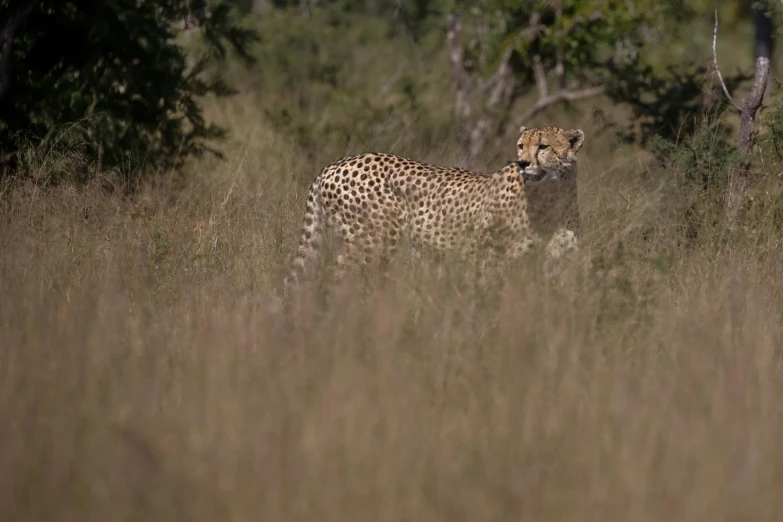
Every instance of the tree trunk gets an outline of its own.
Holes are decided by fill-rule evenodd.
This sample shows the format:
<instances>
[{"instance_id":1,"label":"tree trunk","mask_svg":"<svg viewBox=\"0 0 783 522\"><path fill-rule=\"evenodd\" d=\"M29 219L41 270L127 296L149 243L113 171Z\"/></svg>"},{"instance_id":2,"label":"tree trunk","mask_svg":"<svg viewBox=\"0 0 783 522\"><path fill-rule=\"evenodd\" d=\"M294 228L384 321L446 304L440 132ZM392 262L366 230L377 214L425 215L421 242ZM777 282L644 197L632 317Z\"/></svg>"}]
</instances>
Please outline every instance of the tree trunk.
<instances>
[{"instance_id":1,"label":"tree trunk","mask_svg":"<svg viewBox=\"0 0 783 522\"><path fill-rule=\"evenodd\" d=\"M756 66L752 90L744 100L740 109L740 127L739 150L741 155L739 169L731 175L726 201L726 214L730 224L735 223L744 205L747 188L749 184L749 174L753 149L756 139L755 116L762 103L769 76L770 64L768 57L760 56L756 60Z\"/></svg>"},{"instance_id":2,"label":"tree trunk","mask_svg":"<svg viewBox=\"0 0 783 522\"><path fill-rule=\"evenodd\" d=\"M740 116L740 140L739 145L740 151L743 156L743 170L747 171L750 164L750 158L755 141L756 133L754 123L756 114L762 103L769 76L770 62L767 57L759 56L756 61L753 87L750 93L744 100L741 107Z\"/></svg>"}]
</instances>

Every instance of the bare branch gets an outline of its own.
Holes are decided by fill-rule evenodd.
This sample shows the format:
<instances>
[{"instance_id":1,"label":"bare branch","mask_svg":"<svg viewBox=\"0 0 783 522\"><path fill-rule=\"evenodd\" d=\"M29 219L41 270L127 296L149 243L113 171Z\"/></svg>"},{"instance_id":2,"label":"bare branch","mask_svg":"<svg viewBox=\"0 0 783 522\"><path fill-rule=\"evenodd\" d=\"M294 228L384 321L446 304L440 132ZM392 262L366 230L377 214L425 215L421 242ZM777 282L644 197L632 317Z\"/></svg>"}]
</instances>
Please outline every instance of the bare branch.
<instances>
[{"instance_id":1,"label":"bare branch","mask_svg":"<svg viewBox=\"0 0 783 522\"><path fill-rule=\"evenodd\" d=\"M469 97L470 82L464 67L464 53L461 36L462 30L461 18L459 14L451 13L447 17L447 40L452 76L453 88L455 95L455 111L457 116L463 118L469 116L472 111L470 106Z\"/></svg>"},{"instance_id":2,"label":"bare branch","mask_svg":"<svg viewBox=\"0 0 783 522\"><path fill-rule=\"evenodd\" d=\"M396 0L395 17L396 18L398 18L405 15L404 8L404 0Z\"/></svg>"},{"instance_id":3,"label":"bare branch","mask_svg":"<svg viewBox=\"0 0 783 522\"><path fill-rule=\"evenodd\" d=\"M417 33L414 29L411 23L404 6L404 0L396 0L395 18L401 20L404 28L406 32L413 42L416 43L418 42L418 38Z\"/></svg>"},{"instance_id":4,"label":"bare branch","mask_svg":"<svg viewBox=\"0 0 783 522\"><path fill-rule=\"evenodd\" d=\"M713 35L713 43L712 47L713 51L713 59L715 70L720 82L723 91L729 102L737 111L741 111L740 107L736 105L731 96L728 90L718 66L716 46L717 41L718 19L718 13L716 8L714 15L715 19Z\"/></svg>"},{"instance_id":5,"label":"bare branch","mask_svg":"<svg viewBox=\"0 0 783 522\"><path fill-rule=\"evenodd\" d=\"M557 48L556 55L556 65L554 70L558 88L561 89L565 88L565 77L564 54L561 46ZM562 19L562 2L557 2L555 13L556 21L556 25Z\"/></svg>"},{"instance_id":6,"label":"bare branch","mask_svg":"<svg viewBox=\"0 0 783 522\"><path fill-rule=\"evenodd\" d=\"M524 28L519 32L519 36L528 43L533 41L536 37L546 29L546 25L541 22L541 13L535 10L530 16L528 26Z\"/></svg>"},{"instance_id":7,"label":"bare branch","mask_svg":"<svg viewBox=\"0 0 783 522\"><path fill-rule=\"evenodd\" d=\"M490 79L478 86L474 86L465 68L461 21L459 13L448 14L446 23L448 48L452 74L453 90L455 94L455 113L458 118L465 120L465 131L467 139L469 158L480 157L487 136L495 128L498 133L508 121L508 110L517 94L512 64L512 58L517 45L533 42L546 27L541 21L541 13L533 12L530 17L528 25L519 32L517 41L506 49L495 73ZM551 93L547 73L540 55L533 55L533 70L538 93L538 101L523 114L522 118L524 122L550 106L563 102L574 101L599 95L606 91L605 85L577 90L563 88L565 74L564 57L562 51L558 56L554 72L558 81L559 92ZM600 19L600 15L595 15L579 20L578 23L589 22ZM499 121L494 123L490 115L493 112L500 115ZM480 102L472 100L480 95L484 100L483 107L478 107ZM484 99L484 92L489 89L488 93Z\"/></svg>"},{"instance_id":8,"label":"bare branch","mask_svg":"<svg viewBox=\"0 0 783 522\"><path fill-rule=\"evenodd\" d=\"M400 79L405 71L404 67L399 67L394 74L389 77L379 89L375 95L373 99L375 100L379 100L386 96L391 90L394 86L396 82Z\"/></svg>"},{"instance_id":9,"label":"bare branch","mask_svg":"<svg viewBox=\"0 0 783 522\"><path fill-rule=\"evenodd\" d=\"M535 79L539 95L539 98L544 98L548 97L548 87L546 73L543 67L540 55L537 54L533 56L533 63L532 65Z\"/></svg>"},{"instance_id":10,"label":"bare branch","mask_svg":"<svg viewBox=\"0 0 783 522\"><path fill-rule=\"evenodd\" d=\"M477 89L477 92L482 92L491 86L496 86L498 81L503 82L504 80L503 75L507 74L511 75L510 60L514 49L514 45L510 45L505 51L497 71L485 82ZM546 27L544 24L541 24L541 16L539 12L533 12L530 17L528 25L519 32L519 36L524 42L528 44L534 40Z\"/></svg>"},{"instance_id":11,"label":"bare branch","mask_svg":"<svg viewBox=\"0 0 783 522\"><path fill-rule=\"evenodd\" d=\"M16 29L28 16L39 0L26 0L20 4L15 13L7 20L3 29L0 33L0 99L6 94L10 85L9 73L12 43Z\"/></svg>"},{"instance_id":12,"label":"bare branch","mask_svg":"<svg viewBox=\"0 0 783 522\"><path fill-rule=\"evenodd\" d=\"M509 99L513 92L513 73L511 65L511 60L514 49L509 46L504 53L497 71L493 78L495 78L494 85L487 100L486 107L489 109L494 109L502 102L509 102Z\"/></svg>"},{"instance_id":13,"label":"bare branch","mask_svg":"<svg viewBox=\"0 0 783 522\"><path fill-rule=\"evenodd\" d=\"M500 107L506 108L511 105L515 91L511 58L514 51L512 47L508 47L504 53L497 71L493 76L494 80L491 90L485 102L485 110L468 130L468 150L471 159L479 157L483 151L486 137L490 133L493 126L489 113L496 110Z\"/></svg>"},{"instance_id":14,"label":"bare branch","mask_svg":"<svg viewBox=\"0 0 783 522\"><path fill-rule=\"evenodd\" d=\"M474 90L474 95L484 92L492 87L495 87L499 81L502 81L502 76L510 72L510 59L513 52L513 47L508 47L505 52L495 73Z\"/></svg>"},{"instance_id":15,"label":"bare branch","mask_svg":"<svg viewBox=\"0 0 783 522\"><path fill-rule=\"evenodd\" d=\"M557 52L556 59L555 74L557 81L558 88L563 89L565 86L565 76L564 55L562 49L558 49Z\"/></svg>"},{"instance_id":16,"label":"bare branch","mask_svg":"<svg viewBox=\"0 0 783 522\"><path fill-rule=\"evenodd\" d=\"M526 124L527 120L553 105L566 101L575 101L601 95L605 92L606 88L604 85L578 90L562 90L552 95L541 98L521 116L520 123L517 127Z\"/></svg>"},{"instance_id":17,"label":"bare branch","mask_svg":"<svg viewBox=\"0 0 783 522\"><path fill-rule=\"evenodd\" d=\"M532 67L538 92L538 99L536 103L527 109L520 119L521 123L517 128L531 118L553 105L567 101L574 101L599 95L605 92L606 86L599 86L576 90L569 90L564 88L565 80L565 70L563 53L561 49L557 53L554 71L559 90L553 94L549 93L548 75L543 65L541 55L535 54L532 59ZM600 20L604 17L599 13L595 13L585 18L574 19L565 30L566 34L582 23L590 23ZM530 21L530 27L537 28L540 24L540 16L537 12L532 14ZM559 2L555 7L558 19L562 14L562 8ZM533 32L533 37L537 34Z\"/></svg>"}]
</instances>

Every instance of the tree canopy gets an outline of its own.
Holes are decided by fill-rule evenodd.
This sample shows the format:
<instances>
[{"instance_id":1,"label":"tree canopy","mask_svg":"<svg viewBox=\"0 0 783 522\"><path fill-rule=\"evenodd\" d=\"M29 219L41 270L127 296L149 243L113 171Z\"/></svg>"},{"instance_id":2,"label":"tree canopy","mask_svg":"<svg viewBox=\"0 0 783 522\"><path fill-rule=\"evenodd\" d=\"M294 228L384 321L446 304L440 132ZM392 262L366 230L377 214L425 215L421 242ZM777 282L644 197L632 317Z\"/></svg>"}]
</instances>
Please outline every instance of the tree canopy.
<instances>
[{"instance_id":1,"label":"tree canopy","mask_svg":"<svg viewBox=\"0 0 783 522\"><path fill-rule=\"evenodd\" d=\"M233 0L154 0L112 1L91 0L73 1L1 0L0 5L0 24L5 23L1 39L0 88L0 148L5 172L18 164L17 152L24 142L41 141L63 147L77 147L89 164L135 172L143 165L162 167L177 166L187 157L210 150L209 140L222 136L225 130L204 121L198 100L202 95L229 95L232 89L217 76L205 74L208 65L233 50L245 61L251 60L246 48L257 37L255 31L242 26L237 15L241 3ZM183 28L192 28L204 40L203 51L195 61L191 60L176 39Z\"/></svg>"},{"instance_id":2,"label":"tree canopy","mask_svg":"<svg viewBox=\"0 0 783 522\"><path fill-rule=\"evenodd\" d=\"M206 95L225 96L235 91L210 65L223 61L230 52L248 64L255 57L262 62L252 78L254 92L264 93L258 114L307 149L314 143L342 151L351 140L406 115L420 126L430 123L434 134L449 123L423 112L447 109L460 124L470 158L480 158L486 141L498 137L552 106L603 95L631 108L636 134L673 136L683 130L683 121L703 108L704 52L691 53L688 61L670 58L673 46L697 48L709 53L709 44L690 45L687 19L712 13L708 2L582 0L393 0L160 0L100 1L0 0L0 155L3 173L20 167L20 153L31 142L75 151L87 170L117 169L129 175L181 166L187 157L216 151L214 142L227 132L204 119L200 101ZM432 81L452 89L450 104L423 103ZM718 14L729 19L750 15L752 7L738 0L721 4ZM415 71L400 61L403 40L413 43L414 62L426 62L426 72ZM747 76L725 74L729 90ZM182 45L195 34L198 46Z\"/></svg>"}]
</instances>

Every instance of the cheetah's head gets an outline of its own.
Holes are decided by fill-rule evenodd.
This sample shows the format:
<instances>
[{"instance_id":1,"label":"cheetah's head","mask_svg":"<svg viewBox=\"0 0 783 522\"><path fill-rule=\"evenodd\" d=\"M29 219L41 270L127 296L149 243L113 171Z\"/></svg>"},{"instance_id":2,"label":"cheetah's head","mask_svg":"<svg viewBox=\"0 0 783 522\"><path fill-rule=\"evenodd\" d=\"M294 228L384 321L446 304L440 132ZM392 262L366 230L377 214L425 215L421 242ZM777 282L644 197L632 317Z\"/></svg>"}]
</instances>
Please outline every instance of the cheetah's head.
<instances>
[{"instance_id":1,"label":"cheetah's head","mask_svg":"<svg viewBox=\"0 0 783 522\"><path fill-rule=\"evenodd\" d=\"M577 129L566 130L556 127L549 127L527 128L522 125L517 145L517 163L521 174L526 182L538 182L547 179L553 181L562 181L568 178L574 169L577 157L577 153L584 141L584 131Z\"/></svg>"}]
</instances>

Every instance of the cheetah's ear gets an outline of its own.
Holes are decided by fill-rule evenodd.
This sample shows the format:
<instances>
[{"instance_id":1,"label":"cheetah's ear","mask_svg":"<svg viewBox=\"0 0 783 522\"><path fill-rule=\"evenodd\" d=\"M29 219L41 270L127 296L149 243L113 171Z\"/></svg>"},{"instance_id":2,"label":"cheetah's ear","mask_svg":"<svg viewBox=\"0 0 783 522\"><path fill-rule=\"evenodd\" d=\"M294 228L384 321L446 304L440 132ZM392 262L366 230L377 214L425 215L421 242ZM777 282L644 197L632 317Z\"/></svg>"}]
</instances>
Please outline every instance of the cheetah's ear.
<instances>
[{"instance_id":1,"label":"cheetah's ear","mask_svg":"<svg viewBox=\"0 0 783 522\"><path fill-rule=\"evenodd\" d=\"M527 127L523 125L519 129L519 134L523 134L527 129Z\"/></svg>"},{"instance_id":2,"label":"cheetah's ear","mask_svg":"<svg viewBox=\"0 0 783 522\"><path fill-rule=\"evenodd\" d=\"M577 152L581 147L583 143L584 139L584 132L580 129L572 129L565 132L565 134L573 151L573 152Z\"/></svg>"}]
</instances>

